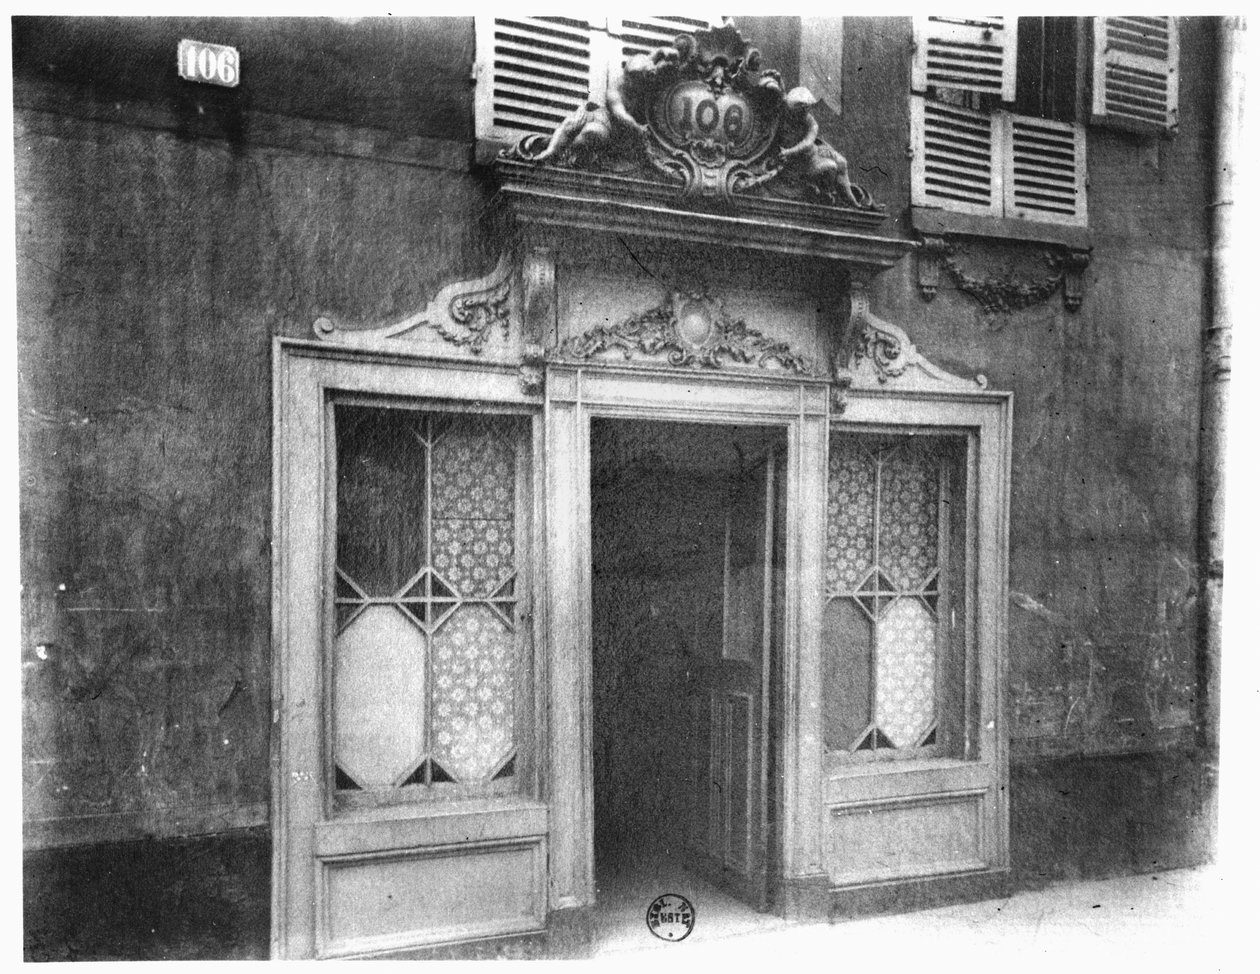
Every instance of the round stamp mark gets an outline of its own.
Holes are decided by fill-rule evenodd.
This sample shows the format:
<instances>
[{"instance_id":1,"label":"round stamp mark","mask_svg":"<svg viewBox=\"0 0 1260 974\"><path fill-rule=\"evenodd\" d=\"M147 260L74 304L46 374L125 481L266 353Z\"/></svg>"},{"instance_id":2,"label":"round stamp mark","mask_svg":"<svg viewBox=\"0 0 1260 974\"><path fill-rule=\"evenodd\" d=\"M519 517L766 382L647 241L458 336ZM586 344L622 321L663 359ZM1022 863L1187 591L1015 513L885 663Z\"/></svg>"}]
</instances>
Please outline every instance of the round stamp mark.
<instances>
[{"instance_id":1,"label":"round stamp mark","mask_svg":"<svg viewBox=\"0 0 1260 974\"><path fill-rule=\"evenodd\" d=\"M692 903L680 894L667 893L659 896L651 903L647 911L646 920L650 932L658 938L669 941L680 941L686 938L694 929L696 913Z\"/></svg>"}]
</instances>

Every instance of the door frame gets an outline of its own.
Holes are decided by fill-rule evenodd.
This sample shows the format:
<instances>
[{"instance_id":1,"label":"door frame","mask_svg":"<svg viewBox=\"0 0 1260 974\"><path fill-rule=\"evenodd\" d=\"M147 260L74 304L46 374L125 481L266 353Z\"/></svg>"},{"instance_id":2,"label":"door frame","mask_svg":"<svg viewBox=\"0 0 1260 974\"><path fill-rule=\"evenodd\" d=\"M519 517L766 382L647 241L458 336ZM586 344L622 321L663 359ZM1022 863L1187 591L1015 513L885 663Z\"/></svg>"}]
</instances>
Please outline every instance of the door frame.
<instances>
[{"instance_id":1,"label":"door frame","mask_svg":"<svg viewBox=\"0 0 1260 974\"><path fill-rule=\"evenodd\" d=\"M783 611L781 728L770 738L781 777L775 834L767 838L781 875L768 875L772 902L782 902L774 886L812 880L822 874L821 838L811 819L821 803L821 729L818 680L812 678L820 664L819 616L825 511L825 471L831 388L828 380L775 373L696 371L603 363L547 365L544 418L548 558L546 569L547 649L552 716L550 739L550 910L594 907L594 807L591 590L590 423L599 418L780 427L786 438L785 586Z\"/></svg>"}]
</instances>

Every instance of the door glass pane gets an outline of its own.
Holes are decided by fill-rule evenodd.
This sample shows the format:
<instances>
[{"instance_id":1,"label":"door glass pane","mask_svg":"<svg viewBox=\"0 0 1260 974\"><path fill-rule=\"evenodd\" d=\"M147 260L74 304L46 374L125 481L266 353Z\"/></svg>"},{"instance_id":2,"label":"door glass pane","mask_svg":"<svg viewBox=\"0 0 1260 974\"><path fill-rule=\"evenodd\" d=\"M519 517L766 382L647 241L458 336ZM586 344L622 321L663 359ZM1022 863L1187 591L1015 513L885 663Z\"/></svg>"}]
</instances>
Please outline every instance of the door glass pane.
<instances>
[{"instance_id":1,"label":"door glass pane","mask_svg":"<svg viewBox=\"0 0 1260 974\"><path fill-rule=\"evenodd\" d=\"M338 717L334 744L337 766L362 789L384 787L406 779L422 758L422 735L425 693L425 635L399 611L390 606L372 606L365 609L338 637L334 662L334 713Z\"/></svg>"},{"instance_id":2,"label":"door glass pane","mask_svg":"<svg viewBox=\"0 0 1260 974\"><path fill-rule=\"evenodd\" d=\"M518 517L518 482L527 447L525 422L518 418L337 405L335 411L337 454L337 548L333 582L335 617L331 695L335 775L338 791L401 792L418 797L437 786L495 786L515 776L518 748L517 687L528 645L517 623L522 535Z\"/></svg>"},{"instance_id":3,"label":"door glass pane","mask_svg":"<svg viewBox=\"0 0 1260 974\"><path fill-rule=\"evenodd\" d=\"M337 566L365 595L390 595L425 564L425 450L416 413L397 410L363 409L338 409Z\"/></svg>"},{"instance_id":4,"label":"door glass pane","mask_svg":"<svg viewBox=\"0 0 1260 974\"><path fill-rule=\"evenodd\" d=\"M937 548L940 493L938 464L920 450L907 446L889 451L881 458L879 483L881 536L879 540L879 564L900 590L912 589L922 585L937 568Z\"/></svg>"},{"instance_id":5,"label":"door glass pane","mask_svg":"<svg viewBox=\"0 0 1260 974\"><path fill-rule=\"evenodd\" d=\"M458 781L486 781L511 757L513 736L514 636L501 617L484 605L468 604L456 609L452 619L441 627L433 641L433 679L435 687L435 711L433 725L433 750L438 762Z\"/></svg>"},{"instance_id":6,"label":"door glass pane","mask_svg":"<svg viewBox=\"0 0 1260 974\"><path fill-rule=\"evenodd\" d=\"M873 563L875 484L875 466L866 452L855 448L846 440L833 440L829 463L826 568L826 584L829 591L854 590Z\"/></svg>"},{"instance_id":7,"label":"door glass pane","mask_svg":"<svg viewBox=\"0 0 1260 974\"><path fill-rule=\"evenodd\" d=\"M829 466L827 540L825 574L827 605L824 618L824 720L826 747L836 751L884 753L934 747L933 753L946 753L939 730L959 724L962 714L941 714L944 687L962 675L946 671L962 658L950 648L950 537L963 521L951 513L950 484L957 479L962 446L955 437L883 436L837 433L832 436Z\"/></svg>"},{"instance_id":8,"label":"door glass pane","mask_svg":"<svg viewBox=\"0 0 1260 974\"><path fill-rule=\"evenodd\" d=\"M908 598L898 598L883 614L878 625L876 700L877 726L896 748L913 747L930 731L935 711L936 637L934 620L920 601Z\"/></svg>"},{"instance_id":9,"label":"door glass pane","mask_svg":"<svg viewBox=\"0 0 1260 974\"><path fill-rule=\"evenodd\" d=\"M871 724L872 639L871 621L854 599L836 598L828 601L824 614L824 737L828 750L845 750L861 739Z\"/></svg>"}]
</instances>

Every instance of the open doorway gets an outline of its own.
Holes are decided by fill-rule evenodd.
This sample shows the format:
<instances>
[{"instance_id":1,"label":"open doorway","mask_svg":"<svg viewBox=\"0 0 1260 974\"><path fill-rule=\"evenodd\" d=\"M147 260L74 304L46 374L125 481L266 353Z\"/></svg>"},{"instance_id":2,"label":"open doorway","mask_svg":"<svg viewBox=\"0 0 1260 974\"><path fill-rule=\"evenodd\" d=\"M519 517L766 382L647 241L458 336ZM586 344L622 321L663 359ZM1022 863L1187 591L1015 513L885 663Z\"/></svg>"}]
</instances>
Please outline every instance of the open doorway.
<instances>
[{"instance_id":1,"label":"open doorway","mask_svg":"<svg viewBox=\"0 0 1260 974\"><path fill-rule=\"evenodd\" d=\"M646 908L661 893L681 893L696 906L697 931L713 936L765 924L769 877L776 861L776 772L773 744L782 626L786 435L783 428L595 418L591 434L591 510L594 794L597 921L601 943L644 942Z\"/></svg>"}]
</instances>

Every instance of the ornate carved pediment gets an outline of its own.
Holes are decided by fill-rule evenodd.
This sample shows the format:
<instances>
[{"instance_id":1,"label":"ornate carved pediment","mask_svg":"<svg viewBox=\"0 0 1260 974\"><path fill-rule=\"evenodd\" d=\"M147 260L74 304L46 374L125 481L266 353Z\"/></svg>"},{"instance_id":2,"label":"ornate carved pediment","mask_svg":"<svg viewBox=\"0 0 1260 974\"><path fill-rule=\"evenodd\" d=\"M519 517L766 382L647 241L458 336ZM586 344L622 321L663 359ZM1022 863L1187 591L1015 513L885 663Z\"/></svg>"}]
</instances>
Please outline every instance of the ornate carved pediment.
<instances>
[{"instance_id":1,"label":"ornate carved pediment","mask_svg":"<svg viewBox=\"0 0 1260 974\"><path fill-rule=\"evenodd\" d=\"M719 301L704 294L674 291L658 306L615 325L599 326L566 340L555 349L551 357L560 360L595 360L611 353L625 360L662 358L674 367L719 368L728 363L741 363L805 374L812 372L813 365L809 358L793 352L787 343L773 339L750 327L741 319L731 319Z\"/></svg>"},{"instance_id":2,"label":"ornate carved pediment","mask_svg":"<svg viewBox=\"0 0 1260 974\"><path fill-rule=\"evenodd\" d=\"M621 76L603 95L595 94L548 136L528 135L504 154L504 159L542 166L632 177L670 187L671 195L694 205L738 205L746 199L776 198L864 212L882 221L882 207L874 204L866 191L850 182L846 158L822 138L810 110L816 101L803 86L785 92L780 73L763 65L760 52L749 44L732 24L720 28L679 35L672 46L628 58Z\"/></svg>"},{"instance_id":3,"label":"ornate carved pediment","mask_svg":"<svg viewBox=\"0 0 1260 974\"><path fill-rule=\"evenodd\" d=\"M512 265L509 255L504 253L490 274L472 280L456 282L446 286L421 310L398 322L369 328L342 328L325 316L318 317L313 326L317 338L338 344L364 348L385 348L399 340L414 339L419 329L430 329L449 345L480 356L495 329L500 328L505 338L509 332Z\"/></svg>"},{"instance_id":4,"label":"ornate carved pediment","mask_svg":"<svg viewBox=\"0 0 1260 974\"><path fill-rule=\"evenodd\" d=\"M871 310L867 281L856 277L850 284L850 312L848 324L833 360L834 402L839 411L843 411L846 391L850 388L878 389L887 387L895 391L938 392L978 392L987 388L988 380L983 374L969 380L938 367L920 353L902 328L875 315Z\"/></svg>"}]
</instances>

